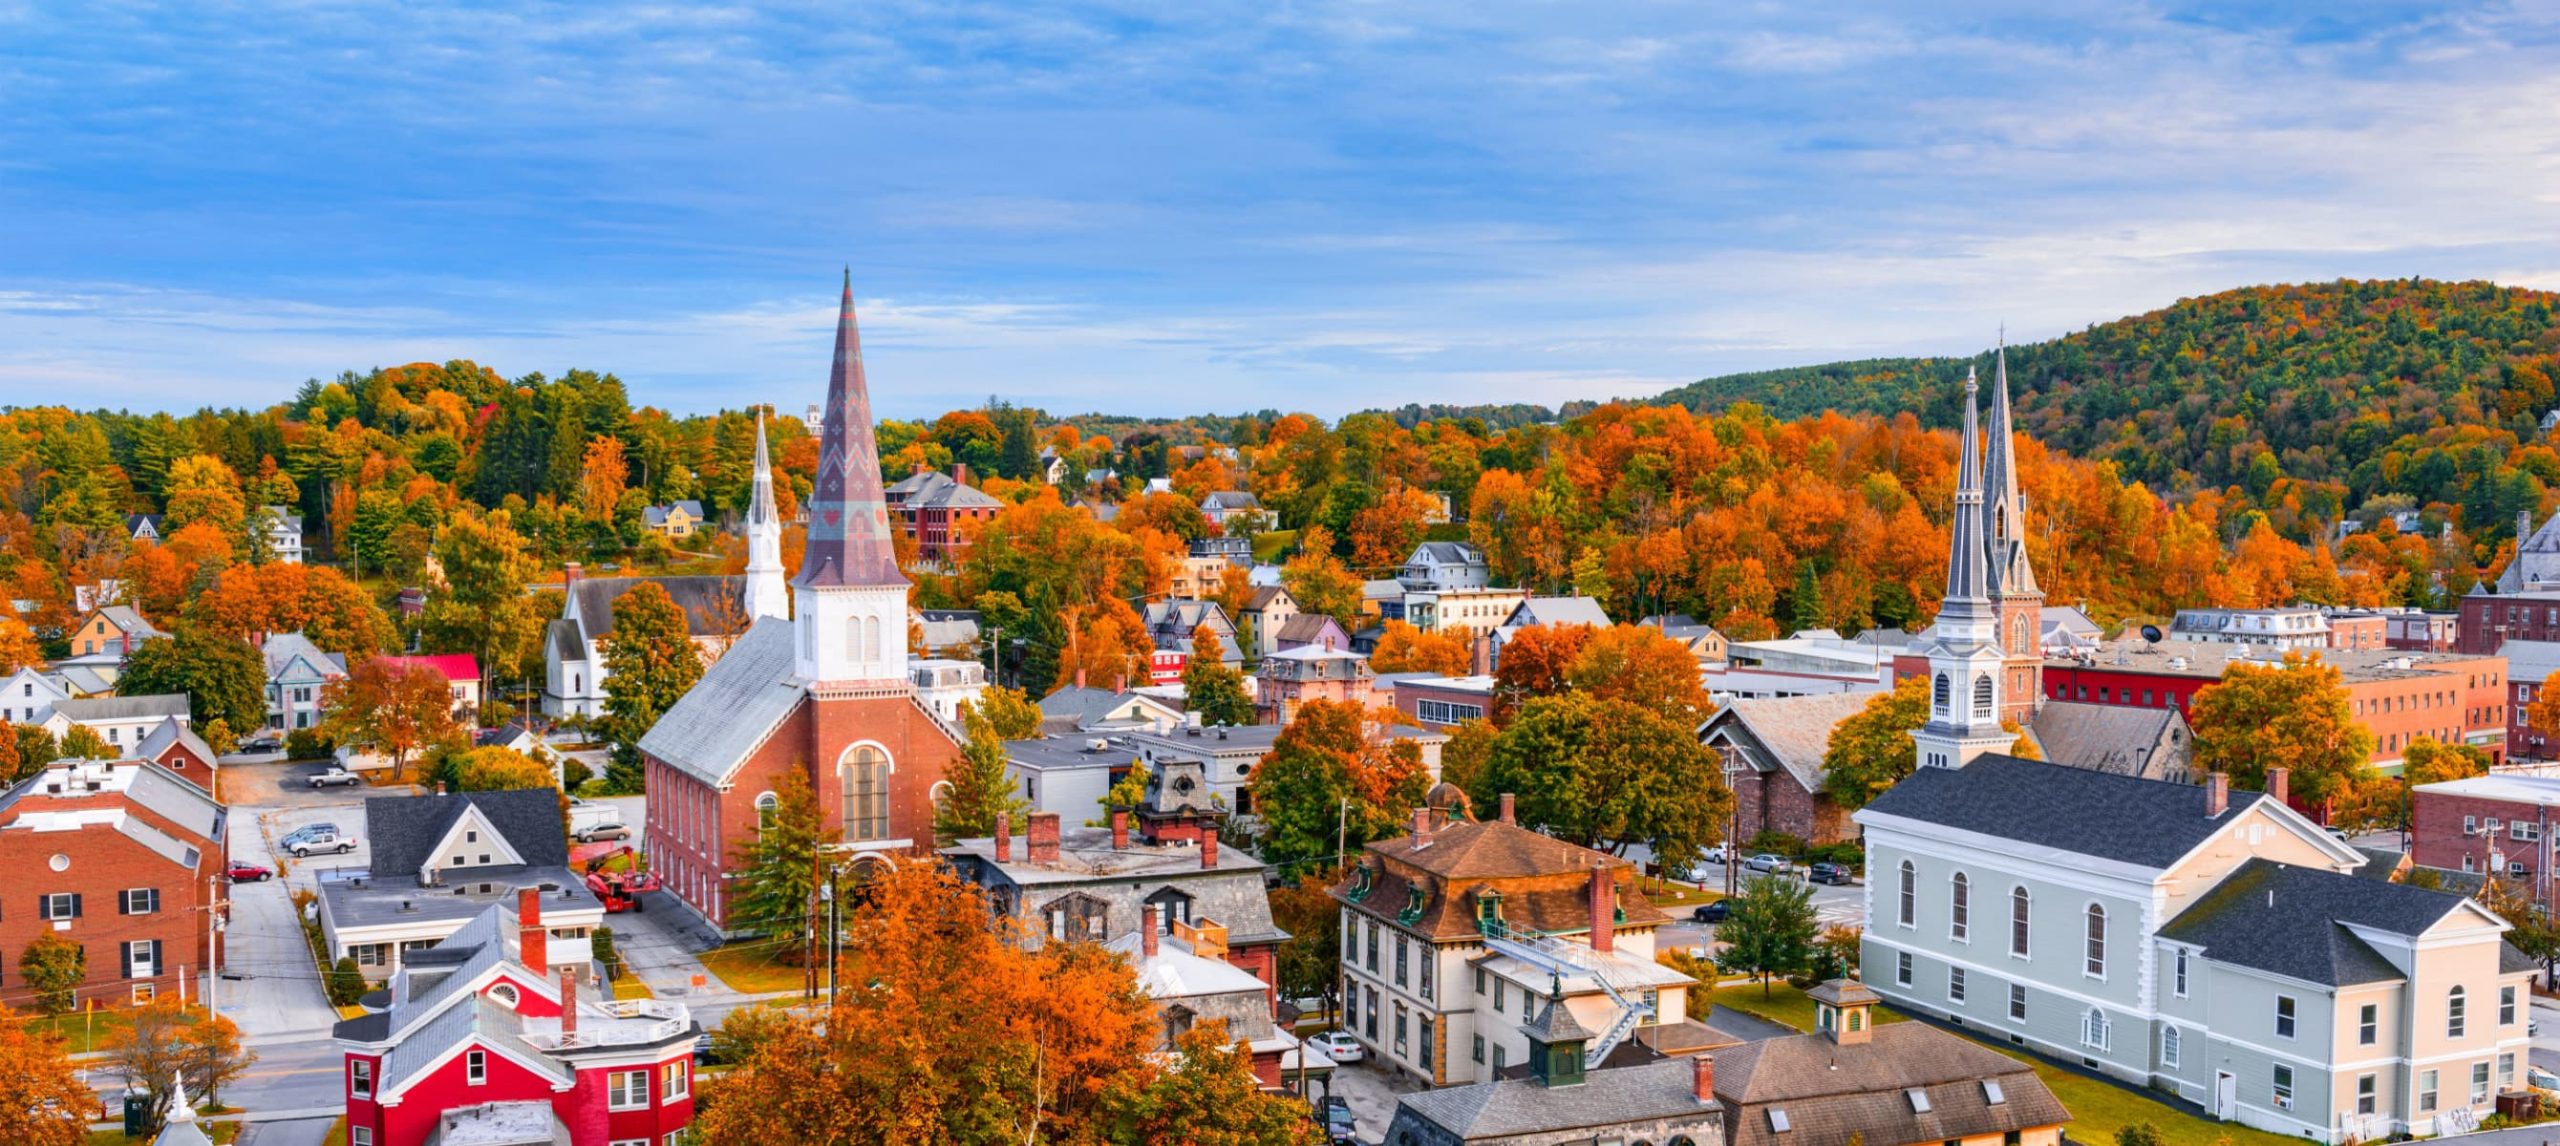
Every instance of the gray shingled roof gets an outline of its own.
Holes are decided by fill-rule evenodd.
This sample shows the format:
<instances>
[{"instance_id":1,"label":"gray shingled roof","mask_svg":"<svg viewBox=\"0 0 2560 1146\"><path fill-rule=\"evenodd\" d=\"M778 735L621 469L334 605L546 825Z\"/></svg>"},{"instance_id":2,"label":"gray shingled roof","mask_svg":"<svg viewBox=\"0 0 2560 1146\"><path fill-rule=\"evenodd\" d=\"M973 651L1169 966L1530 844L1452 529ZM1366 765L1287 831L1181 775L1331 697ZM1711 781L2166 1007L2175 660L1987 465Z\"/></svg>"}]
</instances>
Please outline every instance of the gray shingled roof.
<instances>
[{"instance_id":1,"label":"gray shingled roof","mask_svg":"<svg viewBox=\"0 0 2560 1146\"><path fill-rule=\"evenodd\" d=\"M585 637L600 641L613 630L613 604L623 594L645 582L657 582L686 614L691 635L703 636L718 632L722 618L720 602L741 602L744 577L704 575L645 578L581 578L571 591L577 598Z\"/></svg>"},{"instance_id":2,"label":"gray shingled roof","mask_svg":"<svg viewBox=\"0 0 2560 1146\"><path fill-rule=\"evenodd\" d=\"M185 693L66 699L54 704L55 712L74 723L154 717L189 717L191 713L189 701Z\"/></svg>"},{"instance_id":3,"label":"gray shingled roof","mask_svg":"<svg viewBox=\"0 0 2560 1146\"><path fill-rule=\"evenodd\" d=\"M2029 728L2048 761L2073 767L2120 774L2163 778L2162 739L2172 725L2185 737L2185 720L2175 707L2147 708L2048 699L2036 712Z\"/></svg>"},{"instance_id":4,"label":"gray shingled roof","mask_svg":"<svg viewBox=\"0 0 2560 1146\"><path fill-rule=\"evenodd\" d=\"M2253 858L2176 917L2161 933L2163 938L2201 946L2209 959L2311 982L2335 986L2398 980L2404 973L2349 930L2349 924L2400 936L2416 937L2465 906L2465 898L2456 894Z\"/></svg>"},{"instance_id":5,"label":"gray shingled roof","mask_svg":"<svg viewBox=\"0 0 2560 1146\"><path fill-rule=\"evenodd\" d=\"M1593 598L1585 596L1561 596L1557 597L1531 597L1516 609L1509 620L1510 624L1579 625L1606 628L1612 624L1601 605Z\"/></svg>"},{"instance_id":6,"label":"gray shingled roof","mask_svg":"<svg viewBox=\"0 0 2560 1146\"><path fill-rule=\"evenodd\" d=\"M2262 798L2262 793L2232 791L2221 815L2205 816L2206 789L2199 785L2137 779L1991 753L1960 769L1920 768L1855 815L1861 824L1888 815L2095 857L2161 868L2178 860Z\"/></svg>"},{"instance_id":7,"label":"gray shingled roof","mask_svg":"<svg viewBox=\"0 0 2560 1146\"><path fill-rule=\"evenodd\" d=\"M644 736L638 747L643 753L715 786L722 783L781 725L805 695L794 676L793 633L791 621L768 617L759 619Z\"/></svg>"},{"instance_id":8,"label":"gray shingled roof","mask_svg":"<svg viewBox=\"0 0 2560 1146\"><path fill-rule=\"evenodd\" d=\"M203 789L177 776L158 764L145 762L137 766L141 769L127 786L126 793L129 799L191 833L210 841L223 841L228 810Z\"/></svg>"},{"instance_id":9,"label":"gray shingled roof","mask_svg":"<svg viewBox=\"0 0 2560 1146\"><path fill-rule=\"evenodd\" d=\"M1824 759L1831 733L1840 722L1864 709L1879 693L1832 693L1808 696L1762 699L1733 699L1708 720L1705 731L1712 731L1718 723L1739 724L1739 732L1756 742L1806 791L1819 791L1825 774Z\"/></svg>"},{"instance_id":10,"label":"gray shingled roof","mask_svg":"<svg viewBox=\"0 0 2560 1146\"><path fill-rule=\"evenodd\" d=\"M467 807L475 807L530 867L564 867L567 863L567 843L556 789L538 788L439 795L373 797L366 799L367 832L373 849L370 870L375 879L413 878Z\"/></svg>"},{"instance_id":11,"label":"gray shingled roof","mask_svg":"<svg viewBox=\"0 0 2560 1146\"><path fill-rule=\"evenodd\" d=\"M2028 1064L1951 1034L1917 1022L1870 1026L1869 1042L1841 1045L1820 1034L1785 1036L1717 1051L1715 1094L1731 1110L1732 1146L1780 1146L1787 1143L1841 1143L1856 1137L1869 1142L1937 1142L2060 1124L2072 1117ZM1784 1109L1792 1129L1773 1132L1767 1112ZM1929 1098L1929 1111L1916 1111L1907 1094L1917 1088ZM1981 1083L1996 1080L2004 1100L1993 1104Z\"/></svg>"},{"instance_id":12,"label":"gray shingled roof","mask_svg":"<svg viewBox=\"0 0 2560 1146\"><path fill-rule=\"evenodd\" d=\"M1551 1088L1523 1078L1406 1094L1400 1101L1399 1119L1410 1113L1468 1142L1712 1113L1720 1108L1698 1102L1694 1094L1694 1066L1688 1058L1672 1058L1648 1064L1593 1071L1581 1085Z\"/></svg>"},{"instance_id":13,"label":"gray shingled roof","mask_svg":"<svg viewBox=\"0 0 2560 1146\"><path fill-rule=\"evenodd\" d=\"M135 756L155 761L172 746L182 746L208 765L218 764L218 757L207 743L186 723L174 717L165 720L144 738L135 751Z\"/></svg>"}]
</instances>

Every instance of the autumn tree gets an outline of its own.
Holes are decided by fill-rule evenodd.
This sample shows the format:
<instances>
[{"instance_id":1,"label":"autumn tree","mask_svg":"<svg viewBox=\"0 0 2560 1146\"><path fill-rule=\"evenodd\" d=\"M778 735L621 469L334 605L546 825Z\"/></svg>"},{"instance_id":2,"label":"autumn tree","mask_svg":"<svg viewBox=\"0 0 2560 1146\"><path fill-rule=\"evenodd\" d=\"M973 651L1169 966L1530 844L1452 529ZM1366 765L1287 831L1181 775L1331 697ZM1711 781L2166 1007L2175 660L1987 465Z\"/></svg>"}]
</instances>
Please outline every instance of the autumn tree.
<instances>
[{"instance_id":1,"label":"autumn tree","mask_svg":"<svg viewBox=\"0 0 2560 1146\"><path fill-rule=\"evenodd\" d=\"M111 747L95 729L87 725L75 724L66 729L60 739L60 758L79 760L117 759L122 754Z\"/></svg>"},{"instance_id":2,"label":"autumn tree","mask_svg":"<svg viewBox=\"0 0 2560 1146\"><path fill-rule=\"evenodd\" d=\"M1066 644L1057 658L1057 675L1051 689L1082 685L1106 689L1124 688L1132 682L1143 683L1149 679L1147 669L1154 647L1143 621L1126 602L1114 599L1104 601L1070 612Z\"/></svg>"},{"instance_id":3,"label":"autumn tree","mask_svg":"<svg viewBox=\"0 0 2560 1146\"><path fill-rule=\"evenodd\" d=\"M1321 527L1311 527L1300 533L1300 551L1282 565L1281 582L1302 612L1332 616L1348 630L1360 627L1363 610L1363 581L1332 554L1332 536Z\"/></svg>"},{"instance_id":4,"label":"autumn tree","mask_svg":"<svg viewBox=\"0 0 2560 1146\"><path fill-rule=\"evenodd\" d=\"M614 521L625 491L628 472L623 443L613 436L597 436L586 443L579 484L580 504L591 521L609 525Z\"/></svg>"},{"instance_id":5,"label":"autumn tree","mask_svg":"<svg viewBox=\"0 0 2560 1146\"><path fill-rule=\"evenodd\" d=\"M2289 651L2280 666L2234 660L2220 681L2198 691L2190 705L2195 767L2201 772L2226 771L2237 788L2262 791L2268 767L2289 768L2291 797L2315 806L2350 793L2369 771L2374 742L2371 732L2355 717L2337 667L2315 657Z\"/></svg>"},{"instance_id":6,"label":"autumn tree","mask_svg":"<svg viewBox=\"0 0 2560 1146\"><path fill-rule=\"evenodd\" d=\"M47 1030L28 1025L19 1013L0 1006L0 1141L26 1146L81 1146L91 1140L86 1126L99 1101L69 1057L63 1039Z\"/></svg>"},{"instance_id":7,"label":"autumn tree","mask_svg":"<svg viewBox=\"0 0 2560 1146\"><path fill-rule=\"evenodd\" d=\"M1192 649L1182 677L1186 709L1200 713L1203 724L1240 726L1254 723L1252 700L1247 696L1241 671L1223 663L1225 651L1219 638L1207 624L1195 627L1192 636Z\"/></svg>"},{"instance_id":8,"label":"autumn tree","mask_svg":"<svg viewBox=\"0 0 2560 1146\"><path fill-rule=\"evenodd\" d=\"M0 616L0 676L12 675L20 668L40 663L45 659L41 645L27 624L14 615Z\"/></svg>"},{"instance_id":9,"label":"autumn tree","mask_svg":"<svg viewBox=\"0 0 2560 1146\"><path fill-rule=\"evenodd\" d=\"M1319 1139L1301 1101L1262 1089L1254 1073L1250 1046L1234 1040L1224 1019L1201 1020L1178 1035L1170 1054L1151 1063L1149 1069L1121 1072L1105 1088L1097 1121L1104 1140L1115 1143L1146 1144L1180 1142L1192 1146L1313 1146Z\"/></svg>"},{"instance_id":10,"label":"autumn tree","mask_svg":"<svg viewBox=\"0 0 2560 1146\"><path fill-rule=\"evenodd\" d=\"M2486 752L2466 744L2440 742L2430 736L2421 735L2410 741L2403 753L2402 778L2409 787L2487 775L2492 761Z\"/></svg>"},{"instance_id":11,"label":"autumn tree","mask_svg":"<svg viewBox=\"0 0 2560 1146\"><path fill-rule=\"evenodd\" d=\"M1667 870L1685 869L1722 838L1735 804L1715 752L1702 744L1684 718L1598 695L1576 693L1532 700L1501 733L1471 799L1483 803L1514 792L1517 820L1574 843L1622 855L1630 844L1645 843Z\"/></svg>"},{"instance_id":12,"label":"autumn tree","mask_svg":"<svg viewBox=\"0 0 2560 1146\"><path fill-rule=\"evenodd\" d=\"M1283 998L1318 998L1328 1011L1334 1007L1338 993L1342 909L1328 889L1340 882L1342 870L1339 866L1314 866L1302 872L1295 883L1270 888L1268 895L1273 924L1290 936L1276 953L1277 985Z\"/></svg>"},{"instance_id":13,"label":"autumn tree","mask_svg":"<svg viewBox=\"0 0 2560 1146\"><path fill-rule=\"evenodd\" d=\"M1378 673L1427 672L1450 676L1465 676L1471 671L1473 663L1471 644L1463 632L1442 630L1427 633L1401 619L1386 620L1371 658L1371 668Z\"/></svg>"},{"instance_id":14,"label":"autumn tree","mask_svg":"<svg viewBox=\"0 0 2560 1146\"><path fill-rule=\"evenodd\" d=\"M300 632L322 650L355 658L393 647L394 629L386 614L362 587L333 568L300 564L272 563L263 565L234 565L222 571L212 585L187 606L187 618L218 632L248 640L272 633Z\"/></svg>"},{"instance_id":15,"label":"autumn tree","mask_svg":"<svg viewBox=\"0 0 2560 1146\"><path fill-rule=\"evenodd\" d=\"M500 746L473 748L462 756L454 771L455 791L500 791L556 787L550 766L524 753Z\"/></svg>"},{"instance_id":16,"label":"autumn tree","mask_svg":"<svg viewBox=\"0 0 2560 1146\"><path fill-rule=\"evenodd\" d=\"M1497 723L1507 722L1511 714L1534 698L1560 694L1569 686L1573 667L1595 631L1591 627L1578 625L1530 625L1514 631L1502 646L1495 673L1495 716Z\"/></svg>"},{"instance_id":17,"label":"autumn tree","mask_svg":"<svg viewBox=\"0 0 2560 1146\"><path fill-rule=\"evenodd\" d=\"M2560 963L2560 921L2555 921L2548 910L2535 900L2532 886L2526 882L2491 875L2474 898L2479 904L2511 925L2502 937L2506 943L2542 965L2547 982L2556 963Z\"/></svg>"},{"instance_id":18,"label":"autumn tree","mask_svg":"<svg viewBox=\"0 0 2560 1146\"><path fill-rule=\"evenodd\" d=\"M369 748L391 758L393 780L403 780L411 755L426 746L455 737L463 730L454 717L450 681L432 666L373 657L355 663L345 677L324 686L322 731L338 744Z\"/></svg>"},{"instance_id":19,"label":"autumn tree","mask_svg":"<svg viewBox=\"0 0 2560 1146\"><path fill-rule=\"evenodd\" d=\"M1441 779L1470 794L1490 791L1485 778L1495 748L1499 741L1500 730L1485 719L1464 720L1448 733L1449 738L1441 750Z\"/></svg>"},{"instance_id":20,"label":"autumn tree","mask_svg":"<svg viewBox=\"0 0 2560 1146\"><path fill-rule=\"evenodd\" d=\"M86 976L85 950L81 945L53 934L40 934L22 951L19 962L19 981L32 992L38 1010L49 1016L69 1012L76 1004L76 989Z\"/></svg>"},{"instance_id":21,"label":"autumn tree","mask_svg":"<svg viewBox=\"0 0 2560 1146\"><path fill-rule=\"evenodd\" d=\"M1844 811L1856 811L1912 773L1917 764L1917 746L1911 734L1928 722L1930 679L1920 674L1899 679L1892 690L1874 694L1860 711L1843 719L1832 729L1824 755L1823 792Z\"/></svg>"},{"instance_id":22,"label":"autumn tree","mask_svg":"<svg viewBox=\"0 0 2560 1146\"><path fill-rule=\"evenodd\" d=\"M960 714L964 737L959 765L944 774L949 786L935 804L935 834L944 847L957 839L991 836L998 816L1009 816L1019 824L1031 809L1009 769L1006 742L1036 736L1040 722L1039 709L1020 691L992 685L975 699L961 703Z\"/></svg>"},{"instance_id":23,"label":"autumn tree","mask_svg":"<svg viewBox=\"0 0 2560 1146\"><path fill-rule=\"evenodd\" d=\"M266 675L263 657L245 639L182 621L170 638L147 640L130 654L117 684L118 692L127 695L186 694L192 720L200 726L220 722L230 730L264 727L266 715Z\"/></svg>"},{"instance_id":24,"label":"autumn tree","mask_svg":"<svg viewBox=\"0 0 2560 1146\"><path fill-rule=\"evenodd\" d=\"M601 642L609 689L605 703L607 732L613 742L605 779L613 792L641 791L643 773L638 743L663 714L688 692L704 672L703 662L691 638L685 613L659 583L644 580L615 599L613 628Z\"/></svg>"},{"instance_id":25,"label":"autumn tree","mask_svg":"<svg viewBox=\"0 0 2560 1146\"><path fill-rule=\"evenodd\" d=\"M1356 853L1370 841L1395 836L1413 808L1420 805L1429 780L1417 744L1385 736L1395 713L1371 711L1353 703L1318 700L1307 702L1275 740L1271 752L1255 771L1255 799L1262 823L1261 856L1284 872L1339 861L1338 853Z\"/></svg>"},{"instance_id":26,"label":"autumn tree","mask_svg":"<svg viewBox=\"0 0 2560 1146\"><path fill-rule=\"evenodd\" d=\"M1566 673L1572 689L1605 698L1624 701L1696 727L1712 714L1714 704L1702 684L1697 659L1687 646L1652 627L1619 624L1592 633Z\"/></svg>"},{"instance_id":27,"label":"autumn tree","mask_svg":"<svg viewBox=\"0 0 2560 1146\"><path fill-rule=\"evenodd\" d=\"M539 566L506 511L462 513L449 520L432 548L443 573L428 589L428 602L420 630L428 651L473 653L491 681L530 679L541 672L540 636L546 619L541 600L524 591Z\"/></svg>"},{"instance_id":28,"label":"autumn tree","mask_svg":"<svg viewBox=\"0 0 2560 1146\"><path fill-rule=\"evenodd\" d=\"M226 538L244 539L248 512L236 474L219 457L197 454L178 459L171 467L167 479L163 525L171 533L193 523L209 524Z\"/></svg>"},{"instance_id":29,"label":"autumn tree","mask_svg":"<svg viewBox=\"0 0 2560 1146\"><path fill-rule=\"evenodd\" d=\"M825 828L816 796L801 766L786 768L775 788L776 808L764 814L757 831L735 847L733 868L739 873L730 898L732 926L761 936L775 957L795 965L802 960L815 888L816 856L837 843L838 833Z\"/></svg>"},{"instance_id":30,"label":"autumn tree","mask_svg":"<svg viewBox=\"0 0 2560 1146\"><path fill-rule=\"evenodd\" d=\"M175 1092L169 1084L171 1079L182 1079L187 1093L201 1101L216 1101L221 1088L245 1075L258 1056L243 1047L237 1026L227 1016L194 1014L172 993L130 1008L130 1025L109 1031L104 1041L105 1064L124 1080L129 1093L148 1092L143 1117L145 1137L156 1135L168 1117Z\"/></svg>"},{"instance_id":31,"label":"autumn tree","mask_svg":"<svg viewBox=\"0 0 2560 1146\"><path fill-rule=\"evenodd\" d=\"M2547 676L2540 684L2534 700L2528 704L2524 714L2527 726L2548 746L2560 744L2560 671L2555 671Z\"/></svg>"}]
</instances>

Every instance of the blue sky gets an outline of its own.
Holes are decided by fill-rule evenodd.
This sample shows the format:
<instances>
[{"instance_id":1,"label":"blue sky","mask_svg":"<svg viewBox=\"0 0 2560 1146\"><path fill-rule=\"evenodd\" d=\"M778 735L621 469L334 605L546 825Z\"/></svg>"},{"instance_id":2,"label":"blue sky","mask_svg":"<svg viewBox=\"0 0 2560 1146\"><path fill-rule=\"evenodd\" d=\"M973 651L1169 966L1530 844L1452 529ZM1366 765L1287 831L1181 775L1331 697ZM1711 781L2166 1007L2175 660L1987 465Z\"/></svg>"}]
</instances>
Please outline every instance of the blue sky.
<instances>
[{"instance_id":1,"label":"blue sky","mask_svg":"<svg viewBox=\"0 0 2560 1146\"><path fill-rule=\"evenodd\" d=\"M2417 275L2560 287L2560 5L2206 4L1213 3L680 5L0 4L0 401L163 408L278 401L306 376L469 356L511 375L581 366L620 373L639 401L684 411L817 396L838 269L851 263L881 412L910 417L1002 397L1065 412L1342 411L1407 402L1559 401L1651 392L1711 373L1879 354L1972 352L2002 324L2023 341L2244 283Z\"/></svg>"}]
</instances>

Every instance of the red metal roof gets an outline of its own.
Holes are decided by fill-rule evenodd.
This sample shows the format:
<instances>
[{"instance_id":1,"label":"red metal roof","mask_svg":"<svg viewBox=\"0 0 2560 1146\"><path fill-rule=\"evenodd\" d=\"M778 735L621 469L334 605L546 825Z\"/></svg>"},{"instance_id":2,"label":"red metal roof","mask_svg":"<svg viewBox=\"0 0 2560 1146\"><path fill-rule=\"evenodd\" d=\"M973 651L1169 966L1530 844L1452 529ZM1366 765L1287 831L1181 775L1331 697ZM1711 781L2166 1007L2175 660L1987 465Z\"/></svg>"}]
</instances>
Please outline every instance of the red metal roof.
<instances>
[{"instance_id":1,"label":"red metal roof","mask_svg":"<svg viewBox=\"0 0 2560 1146\"><path fill-rule=\"evenodd\" d=\"M397 656L382 658L389 663L404 667L433 667L450 681L478 681L482 677L475 656L467 653L412 656Z\"/></svg>"}]
</instances>

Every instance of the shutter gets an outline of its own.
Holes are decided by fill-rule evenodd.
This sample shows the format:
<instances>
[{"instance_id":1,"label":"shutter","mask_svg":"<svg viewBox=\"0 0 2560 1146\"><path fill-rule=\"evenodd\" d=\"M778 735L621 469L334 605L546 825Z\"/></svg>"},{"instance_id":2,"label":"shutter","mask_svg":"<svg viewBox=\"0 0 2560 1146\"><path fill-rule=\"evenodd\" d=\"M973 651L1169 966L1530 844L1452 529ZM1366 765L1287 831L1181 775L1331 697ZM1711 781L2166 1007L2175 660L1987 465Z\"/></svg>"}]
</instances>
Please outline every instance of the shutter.
<instances>
[{"instance_id":1,"label":"shutter","mask_svg":"<svg viewBox=\"0 0 2560 1146\"><path fill-rule=\"evenodd\" d=\"M161 908L160 890L156 888L145 889L147 900L146 912L157 913Z\"/></svg>"},{"instance_id":2,"label":"shutter","mask_svg":"<svg viewBox=\"0 0 2560 1146\"><path fill-rule=\"evenodd\" d=\"M165 973L165 964L162 957L162 949L163 941L154 938L150 943L150 958L155 975Z\"/></svg>"},{"instance_id":3,"label":"shutter","mask_svg":"<svg viewBox=\"0 0 2560 1146\"><path fill-rule=\"evenodd\" d=\"M82 893L72 892L71 914L70 918L75 919L82 918L83 898Z\"/></svg>"},{"instance_id":4,"label":"shutter","mask_svg":"<svg viewBox=\"0 0 2560 1146\"><path fill-rule=\"evenodd\" d=\"M131 947L130 943L119 943L118 947L120 963L120 978L132 978L132 968Z\"/></svg>"},{"instance_id":5,"label":"shutter","mask_svg":"<svg viewBox=\"0 0 2560 1146\"><path fill-rule=\"evenodd\" d=\"M130 915L135 912L132 904L133 892L128 889L118 891L118 911L120 915Z\"/></svg>"},{"instance_id":6,"label":"shutter","mask_svg":"<svg viewBox=\"0 0 2560 1146\"><path fill-rule=\"evenodd\" d=\"M50 896L39 894L38 920L47 921L51 920L50 909Z\"/></svg>"}]
</instances>

